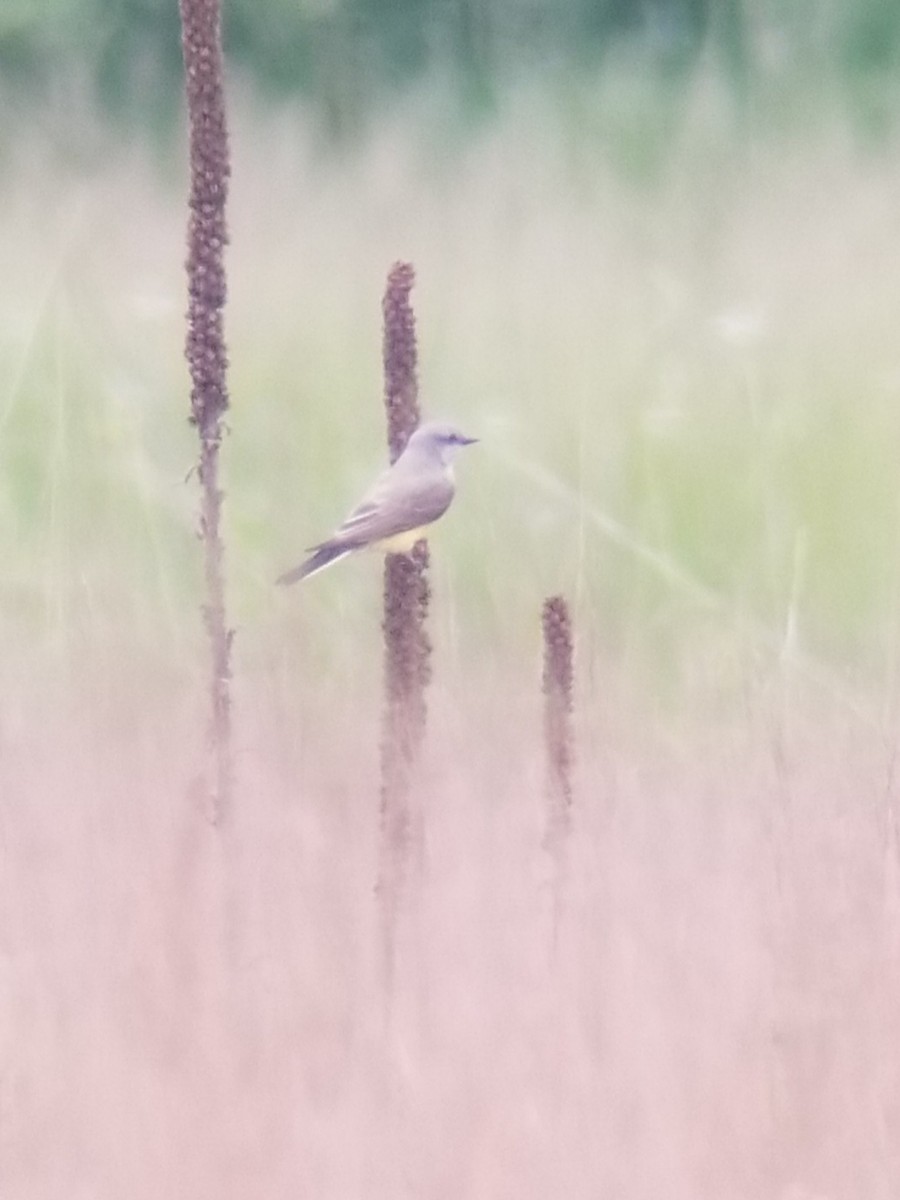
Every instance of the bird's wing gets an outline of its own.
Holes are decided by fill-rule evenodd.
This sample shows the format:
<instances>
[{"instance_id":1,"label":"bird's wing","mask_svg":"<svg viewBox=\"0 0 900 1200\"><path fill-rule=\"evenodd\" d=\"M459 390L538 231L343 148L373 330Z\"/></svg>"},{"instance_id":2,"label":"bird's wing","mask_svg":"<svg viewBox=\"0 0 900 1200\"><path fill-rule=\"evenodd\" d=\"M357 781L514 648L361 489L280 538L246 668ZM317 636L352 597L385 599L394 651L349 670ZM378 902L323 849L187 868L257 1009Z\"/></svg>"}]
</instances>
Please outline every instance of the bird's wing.
<instances>
[{"instance_id":1,"label":"bird's wing","mask_svg":"<svg viewBox=\"0 0 900 1200\"><path fill-rule=\"evenodd\" d=\"M383 540L429 524L438 519L448 507L454 495L453 481L442 472L431 473L423 479L421 475L413 477L389 468L377 481L369 492L324 545L340 545L352 548Z\"/></svg>"}]
</instances>

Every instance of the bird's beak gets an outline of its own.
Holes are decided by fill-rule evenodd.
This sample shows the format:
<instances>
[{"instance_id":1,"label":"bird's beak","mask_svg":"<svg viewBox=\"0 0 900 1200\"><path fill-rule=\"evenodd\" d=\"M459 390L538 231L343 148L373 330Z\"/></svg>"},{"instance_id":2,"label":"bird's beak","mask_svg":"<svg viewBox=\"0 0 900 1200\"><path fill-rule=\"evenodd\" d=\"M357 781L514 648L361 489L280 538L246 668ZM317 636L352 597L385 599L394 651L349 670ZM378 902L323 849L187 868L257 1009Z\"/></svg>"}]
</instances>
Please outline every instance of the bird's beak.
<instances>
[{"instance_id":1,"label":"bird's beak","mask_svg":"<svg viewBox=\"0 0 900 1200\"><path fill-rule=\"evenodd\" d=\"M479 440L478 438L474 438L461 435L459 439L461 445L467 445L476 444Z\"/></svg>"}]
</instances>

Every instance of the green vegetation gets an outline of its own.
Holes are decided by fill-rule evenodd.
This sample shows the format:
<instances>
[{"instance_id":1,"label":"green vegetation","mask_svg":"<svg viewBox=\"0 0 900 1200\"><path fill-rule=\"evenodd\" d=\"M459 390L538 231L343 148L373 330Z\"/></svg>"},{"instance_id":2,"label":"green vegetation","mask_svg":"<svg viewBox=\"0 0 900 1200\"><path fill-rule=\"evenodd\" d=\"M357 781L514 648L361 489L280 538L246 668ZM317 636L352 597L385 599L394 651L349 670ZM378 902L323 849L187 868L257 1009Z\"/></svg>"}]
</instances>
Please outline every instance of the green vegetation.
<instances>
[{"instance_id":1,"label":"green vegetation","mask_svg":"<svg viewBox=\"0 0 900 1200\"><path fill-rule=\"evenodd\" d=\"M379 669L371 654L380 570L363 559L316 581L295 604L273 593L272 579L332 522L382 462L379 295L387 266L400 256L416 263L423 405L477 430L483 444L461 470L459 504L434 539L437 661L513 663L532 651L540 599L561 590L575 599L575 621L598 663L679 703L687 693L739 702L749 664L781 662L879 709L891 698L897 663L898 523L894 467L898 442L897 253L891 197L897 174L894 124L868 118L891 111L892 6L819 6L804 26L801 4L784 4L739 23L730 59L721 20L703 25L706 48L688 69L667 73L635 30L591 71L548 61L530 82L507 73L490 120L461 126L452 74L409 82L360 139L335 151L316 106L297 99L271 104L241 84L233 96L234 169L227 328L233 404L225 456L230 577L240 668L256 679L277 658L286 676L327 675L323 688L367 688ZM84 92L69 107L70 147L53 149L60 97L50 88L8 140L1 193L2 540L8 583L2 602L11 671L31 677L35 651L65 662L125 643L155 672L195 670L198 569L183 346L184 168L182 149L132 136L126 148ZM5 11L5 62L15 38L23 90L70 11L47 5ZM878 53L858 32L879 17ZM160 15L147 6L144 45Z\"/></svg>"},{"instance_id":2,"label":"green vegetation","mask_svg":"<svg viewBox=\"0 0 900 1200\"><path fill-rule=\"evenodd\" d=\"M553 4L543 0L493 0L488 6L467 0L231 0L224 7L226 49L233 73L270 98L300 98L310 103L331 135L353 135L372 124L394 98L440 75L449 81L463 112L476 117L501 108L510 83L545 83L557 74L588 83L607 77L626 56L667 87L682 88L714 63L738 103L749 107L779 103L786 86L839 93L860 124L879 137L893 121L900 56L900 3L896 0L764 0L574 0ZM18 96L27 112L37 99L53 98L63 114L75 91L85 90L122 129L170 127L180 105L181 77L177 5L164 0L7 0L0 13L0 75L8 101Z\"/></svg>"},{"instance_id":3,"label":"green vegetation","mask_svg":"<svg viewBox=\"0 0 900 1200\"><path fill-rule=\"evenodd\" d=\"M503 116L459 145L434 144L441 117L424 93L418 116L404 111L350 156L327 156L302 109L236 112L228 326L233 407L225 456L231 597L240 627L238 655L258 664L279 643L308 668L359 677L358 646L373 629L381 571L364 559L320 579L294 605L275 595L271 580L333 521L382 460L379 297L386 266L400 254L416 262L423 404L478 431L484 443L463 467L458 506L434 538L436 614L458 655L515 660L531 642L542 596L577 587L576 623L633 677L666 678L679 696L708 643L737 638L746 654L777 654L790 624L797 653L832 672L853 662L879 696L896 669L898 516L894 467L900 430L896 238L890 197L897 173L891 144L875 154L823 118L806 145L786 136L744 142L711 73L685 96L661 164L648 175L627 149L638 135L585 88L571 93L579 109L562 112L545 93L517 94ZM140 151L116 154L90 174L25 154L2 190L3 548L7 571L4 620L18 648L115 632L157 659L156 643L184 644L198 591L183 336L183 190L161 181ZM341 631L297 642L296 622ZM639 107L649 113L655 84L645 83Z\"/></svg>"}]
</instances>

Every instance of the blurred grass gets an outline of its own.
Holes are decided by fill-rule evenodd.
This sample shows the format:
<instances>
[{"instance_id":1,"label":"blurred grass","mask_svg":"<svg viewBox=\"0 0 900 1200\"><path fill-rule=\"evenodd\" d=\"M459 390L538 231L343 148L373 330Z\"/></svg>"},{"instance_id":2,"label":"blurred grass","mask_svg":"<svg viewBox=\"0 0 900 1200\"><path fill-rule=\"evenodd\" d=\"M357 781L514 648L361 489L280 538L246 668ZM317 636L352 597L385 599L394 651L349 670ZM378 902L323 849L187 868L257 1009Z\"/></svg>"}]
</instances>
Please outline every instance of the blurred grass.
<instances>
[{"instance_id":1,"label":"blurred grass","mask_svg":"<svg viewBox=\"0 0 900 1200\"><path fill-rule=\"evenodd\" d=\"M58 152L59 130L45 112L20 129L0 182L0 622L0 763L4 775L0 1039L5 1175L15 1195L159 1195L184 1182L185 1193L296 1195L298 1174L314 1195L489 1194L659 1196L894 1194L898 1165L884 1149L898 1081L881 1063L897 1032L895 747L898 645L898 143L888 127L874 140L821 84L785 83L748 115L712 71L673 89L651 76L513 89L495 119L463 131L439 87L424 90L354 145L332 146L302 106L263 109L235 88L229 336L233 409L225 455L229 595L236 640L236 754L242 794L230 838L207 826L197 765L207 679L184 332L184 151L115 141L105 123L71 112L92 154ZM287 593L272 580L336 522L384 461L379 305L387 267L400 256L416 262L423 401L483 439L459 462L459 498L432 538L436 675L421 786L429 840L394 1029L386 1032L372 933L376 843L381 564L363 556ZM551 591L572 599L576 624L577 810L563 954L547 969L541 799L539 611Z\"/></svg>"},{"instance_id":2,"label":"blurred grass","mask_svg":"<svg viewBox=\"0 0 900 1200\"><path fill-rule=\"evenodd\" d=\"M299 106L260 110L247 95L235 97L229 336L233 406L226 455L229 596L238 630L239 670L250 679L276 670L286 687L363 691L377 674L380 568L372 558L348 562L304 589L277 593L271 581L337 521L384 461L379 306L386 269L399 256L414 261L425 410L450 416L483 440L459 465L459 500L433 537L440 669L519 663L536 654L540 601L551 591L574 595L583 656L598 670L633 679L671 699L738 700L752 663L787 655L882 705L893 704L897 633L898 268L896 140L873 147L821 112L807 140L765 124L751 135L711 71L668 106L656 83L631 77L627 87L513 92L498 118L458 139L444 120L439 90L425 91L354 148L333 152ZM123 657L189 678L201 654L193 453L182 350L184 194L177 157L161 164L139 147L104 153L92 168L72 167L26 137L0 192L0 320L3 595L6 667L19 684L40 669L81 677L85 661L115 669Z\"/></svg>"}]
</instances>

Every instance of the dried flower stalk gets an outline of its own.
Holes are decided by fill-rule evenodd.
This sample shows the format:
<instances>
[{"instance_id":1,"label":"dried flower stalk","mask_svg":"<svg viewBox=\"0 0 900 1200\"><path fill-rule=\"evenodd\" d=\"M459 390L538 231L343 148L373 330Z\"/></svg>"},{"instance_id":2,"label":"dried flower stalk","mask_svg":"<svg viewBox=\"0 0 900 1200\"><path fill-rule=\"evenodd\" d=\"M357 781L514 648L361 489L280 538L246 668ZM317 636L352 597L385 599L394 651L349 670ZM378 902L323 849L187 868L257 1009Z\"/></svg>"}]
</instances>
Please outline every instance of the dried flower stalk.
<instances>
[{"instance_id":1,"label":"dried flower stalk","mask_svg":"<svg viewBox=\"0 0 900 1200\"><path fill-rule=\"evenodd\" d=\"M571 619L566 601L562 596L554 596L545 601L542 612L542 623L544 654L543 668L544 718L544 735L548 769L548 804L546 845L552 852L561 848L570 827L573 795L572 779L574 742L572 727L573 699L573 648Z\"/></svg>"},{"instance_id":2,"label":"dried flower stalk","mask_svg":"<svg viewBox=\"0 0 900 1200\"><path fill-rule=\"evenodd\" d=\"M392 977L395 927L413 842L421 835L421 812L416 809L412 775L426 731L425 691L430 677L430 643L425 629L430 593L427 575L429 560L427 541L420 539L410 555L390 554L386 558L384 583L385 694L381 771L381 859L378 888L384 909L386 976ZM418 396L415 320L409 297L415 278L412 265L397 262L390 271L383 301L385 402L391 463L399 457L420 420Z\"/></svg>"},{"instance_id":3,"label":"dried flower stalk","mask_svg":"<svg viewBox=\"0 0 900 1200\"><path fill-rule=\"evenodd\" d=\"M204 549L205 600L203 615L211 650L210 711L208 737L211 754L211 788L214 820L221 821L230 806L233 786L230 683L233 632L226 622L224 591L224 547L221 533L222 491L219 485L219 453L223 431L222 418L228 407L226 379L227 360L223 329L223 313L226 297L224 249L227 242L226 205L230 167L224 100L220 0L180 0L180 6L190 138L190 184L187 270L189 299L186 352L191 378L191 422L197 426L200 442L198 472L201 488L200 534Z\"/></svg>"}]
</instances>

